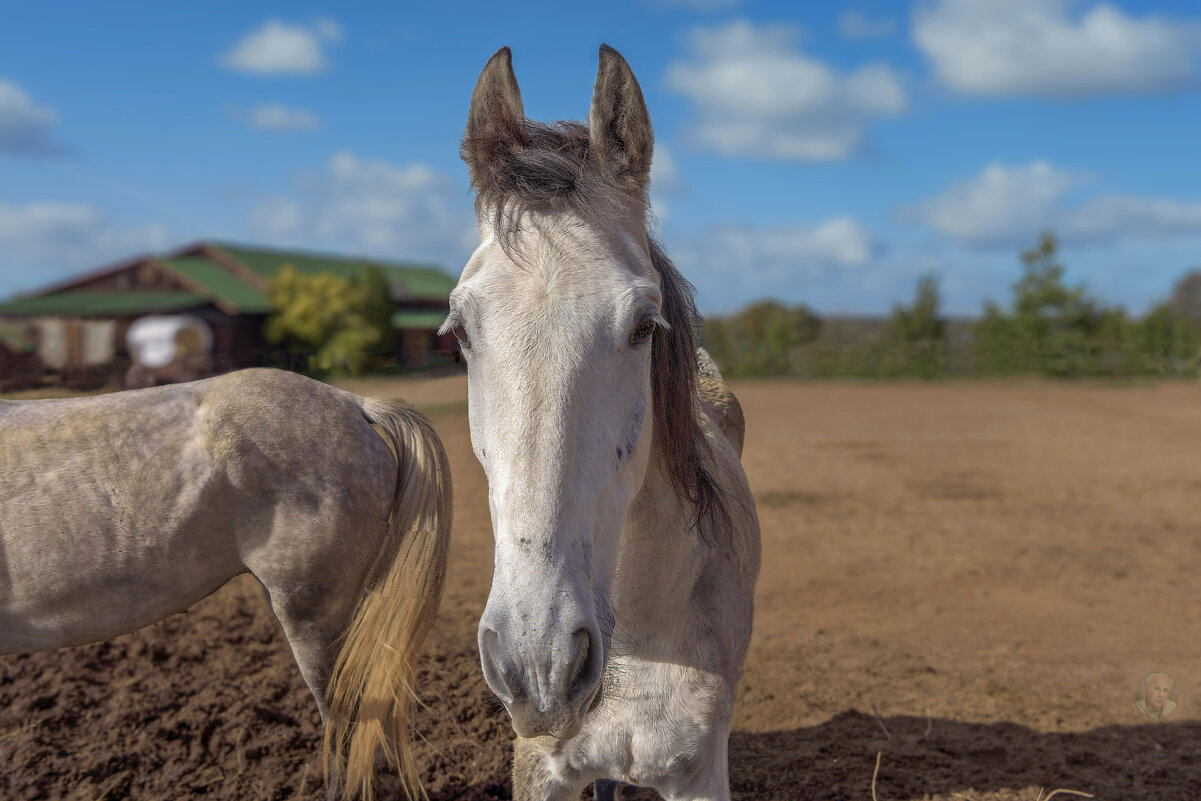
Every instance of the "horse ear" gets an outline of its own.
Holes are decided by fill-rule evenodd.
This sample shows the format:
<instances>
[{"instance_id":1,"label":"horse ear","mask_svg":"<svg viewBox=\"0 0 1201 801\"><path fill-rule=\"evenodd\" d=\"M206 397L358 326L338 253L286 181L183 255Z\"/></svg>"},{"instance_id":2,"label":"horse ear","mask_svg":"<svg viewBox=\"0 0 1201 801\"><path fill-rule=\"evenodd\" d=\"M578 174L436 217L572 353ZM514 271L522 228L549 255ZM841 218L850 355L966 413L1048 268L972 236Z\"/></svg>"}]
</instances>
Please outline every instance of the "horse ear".
<instances>
[{"instance_id":1,"label":"horse ear","mask_svg":"<svg viewBox=\"0 0 1201 801\"><path fill-rule=\"evenodd\" d=\"M649 116L639 84L625 59L614 48L601 44L599 55L599 65L590 112L590 150L601 158L620 175L634 179L640 187L645 187L649 179L653 149L653 132Z\"/></svg>"},{"instance_id":2,"label":"horse ear","mask_svg":"<svg viewBox=\"0 0 1201 801\"><path fill-rule=\"evenodd\" d=\"M474 184L483 175L486 165L498 155L522 143L524 116L522 98L512 66L511 51L507 46L498 50L489 60L479 76L472 96L467 125L461 148L461 156L467 164Z\"/></svg>"}]
</instances>

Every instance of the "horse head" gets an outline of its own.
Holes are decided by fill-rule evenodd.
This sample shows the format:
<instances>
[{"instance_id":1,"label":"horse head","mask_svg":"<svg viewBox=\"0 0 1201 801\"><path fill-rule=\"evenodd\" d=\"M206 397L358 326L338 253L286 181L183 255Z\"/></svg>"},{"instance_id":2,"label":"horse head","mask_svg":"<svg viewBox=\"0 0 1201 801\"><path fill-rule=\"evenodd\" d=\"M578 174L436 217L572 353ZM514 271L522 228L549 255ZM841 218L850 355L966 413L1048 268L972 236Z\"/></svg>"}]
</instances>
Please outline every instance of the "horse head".
<instances>
[{"instance_id":1,"label":"horse head","mask_svg":"<svg viewBox=\"0 0 1201 801\"><path fill-rule=\"evenodd\" d=\"M683 497L696 497L701 466L694 434L695 356L692 339L695 311L689 290L647 231L648 188L654 136L642 92L628 64L615 50L603 45L588 123L543 124L526 119L508 48L498 51L483 69L473 94L462 150L475 189L479 243L451 297L451 312L444 327L458 336L469 372L469 417L473 449L487 475L495 544L493 583L479 630L481 660L487 683L506 706L519 735L572 737L599 696L615 623L609 607L623 525L649 470L662 461Z\"/></svg>"}]
</instances>

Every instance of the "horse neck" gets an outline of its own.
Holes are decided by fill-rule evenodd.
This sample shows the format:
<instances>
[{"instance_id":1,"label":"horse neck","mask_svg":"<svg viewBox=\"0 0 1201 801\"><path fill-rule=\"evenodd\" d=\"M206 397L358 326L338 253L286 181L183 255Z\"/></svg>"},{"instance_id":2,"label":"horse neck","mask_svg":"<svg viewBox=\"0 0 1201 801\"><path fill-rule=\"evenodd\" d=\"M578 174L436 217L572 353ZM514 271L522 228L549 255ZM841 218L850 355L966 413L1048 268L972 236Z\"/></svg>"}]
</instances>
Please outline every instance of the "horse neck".
<instances>
[{"instance_id":1,"label":"horse neck","mask_svg":"<svg viewBox=\"0 0 1201 801\"><path fill-rule=\"evenodd\" d=\"M651 457L642 487L632 503L618 548L617 573L612 602L616 610L627 615L652 616L688 603L694 583L692 576L703 572L711 554L691 526L691 510L681 501L655 452Z\"/></svg>"}]
</instances>

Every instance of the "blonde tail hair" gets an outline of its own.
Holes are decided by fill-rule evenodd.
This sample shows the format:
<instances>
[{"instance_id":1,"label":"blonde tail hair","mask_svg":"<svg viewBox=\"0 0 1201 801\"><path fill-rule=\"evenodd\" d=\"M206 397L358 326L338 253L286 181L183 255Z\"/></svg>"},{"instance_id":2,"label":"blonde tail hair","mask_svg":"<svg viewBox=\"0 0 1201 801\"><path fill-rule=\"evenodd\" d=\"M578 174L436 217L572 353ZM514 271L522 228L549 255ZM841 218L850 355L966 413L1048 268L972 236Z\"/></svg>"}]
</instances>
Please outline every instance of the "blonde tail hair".
<instances>
[{"instance_id":1,"label":"blonde tail hair","mask_svg":"<svg viewBox=\"0 0 1201 801\"><path fill-rule=\"evenodd\" d=\"M325 689L328 711L323 746L323 762L327 778L332 765L341 788L372 801L375 760L379 752L396 768L409 797L424 796L410 741L410 728L417 698L414 685L417 662L427 633L436 618L444 578L452 511L451 478L444 447L427 419L407 403L364 398L360 400L363 414L393 451L398 463L397 483L388 524L388 538L381 548L385 558L368 579L367 588L342 643ZM385 561L392 548L396 553L389 566Z\"/></svg>"}]
</instances>

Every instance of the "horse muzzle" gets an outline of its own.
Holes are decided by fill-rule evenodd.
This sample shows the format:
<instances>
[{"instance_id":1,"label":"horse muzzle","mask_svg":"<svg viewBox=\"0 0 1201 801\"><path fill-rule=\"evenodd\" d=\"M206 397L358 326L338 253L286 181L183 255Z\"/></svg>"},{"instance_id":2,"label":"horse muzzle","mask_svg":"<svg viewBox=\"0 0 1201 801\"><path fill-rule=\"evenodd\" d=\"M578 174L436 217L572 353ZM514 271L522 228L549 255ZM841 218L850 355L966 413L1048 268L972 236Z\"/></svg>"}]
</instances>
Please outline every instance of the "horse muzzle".
<instances>
[{"instance_id":1,"label":"horse muzzle","mask_svg":"<svg viewBox=\"0 0 1201 801\"><path fill-rule=\"evenodd\" d=\"M600 699L606 653L596 623L582 623L568 628L569 634L546 632L533 635L513 633L510 627L489 625L489 617L486 613L478 631L482 667L487 683L509 712L515 732L522 737L549 736L567 740L579 732L584 718Z\"/></svg>"}]
</instances>

